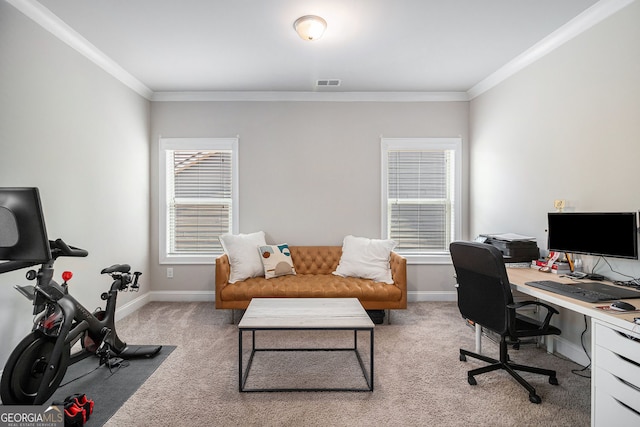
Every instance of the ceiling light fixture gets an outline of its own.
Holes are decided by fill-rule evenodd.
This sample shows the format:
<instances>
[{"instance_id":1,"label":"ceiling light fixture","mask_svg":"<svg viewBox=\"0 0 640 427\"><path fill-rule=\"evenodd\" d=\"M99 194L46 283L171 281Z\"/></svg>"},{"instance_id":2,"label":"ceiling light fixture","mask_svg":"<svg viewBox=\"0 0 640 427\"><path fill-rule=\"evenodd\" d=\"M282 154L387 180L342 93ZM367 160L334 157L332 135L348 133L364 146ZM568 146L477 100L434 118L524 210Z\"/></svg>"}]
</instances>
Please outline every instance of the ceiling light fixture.
<instances>
[{"instance_id":1,"label":"ceiling light fixture","mask_svg":"<svg viewBox=\"0 0 640 427\"><path fill-rule=\"evenodd\" d=\"M319 39L323 34L327 26L326 21L321 17L313 15L305 15L296 20L293 25L295 30L302 39L310 41Z\"/></svg>"}]
</instances>

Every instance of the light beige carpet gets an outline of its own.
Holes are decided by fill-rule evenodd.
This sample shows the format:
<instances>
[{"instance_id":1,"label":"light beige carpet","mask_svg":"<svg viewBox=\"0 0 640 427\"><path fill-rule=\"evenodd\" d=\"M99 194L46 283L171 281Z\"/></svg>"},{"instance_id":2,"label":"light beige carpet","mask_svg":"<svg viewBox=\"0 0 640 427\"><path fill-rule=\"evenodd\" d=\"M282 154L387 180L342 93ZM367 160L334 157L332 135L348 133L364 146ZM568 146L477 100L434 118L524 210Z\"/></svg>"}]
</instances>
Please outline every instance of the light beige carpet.
<instances>
[{"instance_id":1,"label":"light beige carpet","mask_svg":"<svg viewBox=\"0 0 640 427\"><path fill-rule=\"evenodd\" d=\"M469 386L465 371L484 364L471 358L467 363L459 361L458 352L460 347L474 350L474 333L461 319L455 303L437 302L409 303L409 309L392 311L392 325L377 325L375 335L375 392L306 392L238 393L238 331L236 325L230 325L230 312L215 310L212 303L151 303L117 323L119 335L126 341L138 344L178 345L174 352L105 425L110 426L437 426L588 426L590 421L590 380L571 373L578 365L549 354L533 345L523 345L520 351L510 350L514 362L556 369L560 386L549 385L547 377L523 374L533 385L543 400L541 405L529 403L527 392L503 371L477 376L478 386ZM256 384L293 381L306 384L316 381L360 386L359 366L345 354L297 353L272 353L256 361L249 378ZM342 340L352 341L352 335L328 332L296 332L259 337L266 344L299 346L307 342L332 345ZM495 357L498 346L485 338L483 342L485 353Z\"/></svg>"}]
</instances>

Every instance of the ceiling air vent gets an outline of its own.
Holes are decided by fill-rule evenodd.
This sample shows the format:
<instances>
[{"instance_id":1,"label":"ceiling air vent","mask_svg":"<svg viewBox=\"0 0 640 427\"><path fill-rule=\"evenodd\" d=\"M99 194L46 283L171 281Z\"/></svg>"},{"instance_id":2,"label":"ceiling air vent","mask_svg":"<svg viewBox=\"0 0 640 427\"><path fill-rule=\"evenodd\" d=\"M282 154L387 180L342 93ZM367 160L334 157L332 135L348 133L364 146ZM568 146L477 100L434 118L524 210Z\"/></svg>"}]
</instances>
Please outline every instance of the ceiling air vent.
<instances>
[{"instance_id":1,"label":"ceiling air vent","mask_svg":"<svg viewBox=\"0 0 640 427\"><path fill-rule=\"evenodd\" d=\"M318 79L316 85L319 87L335 87L340 86L341 82L341 80L337 79L320 79L319 81Z\"/></svg>"}]
</instances>

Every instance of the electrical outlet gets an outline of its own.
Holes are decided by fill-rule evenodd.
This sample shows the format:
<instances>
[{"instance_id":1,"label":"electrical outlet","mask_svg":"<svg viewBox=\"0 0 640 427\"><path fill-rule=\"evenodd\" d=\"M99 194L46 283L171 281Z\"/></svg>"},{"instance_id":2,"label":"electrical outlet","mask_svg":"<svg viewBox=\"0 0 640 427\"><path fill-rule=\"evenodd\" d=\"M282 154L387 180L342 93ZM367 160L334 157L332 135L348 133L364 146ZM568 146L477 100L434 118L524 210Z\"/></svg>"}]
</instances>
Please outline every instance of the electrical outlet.
<instances>
[{"instance_id":1,"label":"electrical outlet","mask_svg":"<svg viewBox=\"0 0 640 427\"><path fill-rule=\"evenodd\" d=\"M168 267L166 271L166 274L167 278L172 279L174 276L173 268L169 267Z\"/></svg>"},{"instance_id":2,"label":"electrical outlet","mask_svg":"<svg viewBox=\"0 0 640 427\"><path fill-rule=\"evenodd\" d=\"M565 200L557 199L555 200L554 201L554 208L558 210L558 211L562 211L564 209L565 205Z\"/></svg>"}]
</instances>

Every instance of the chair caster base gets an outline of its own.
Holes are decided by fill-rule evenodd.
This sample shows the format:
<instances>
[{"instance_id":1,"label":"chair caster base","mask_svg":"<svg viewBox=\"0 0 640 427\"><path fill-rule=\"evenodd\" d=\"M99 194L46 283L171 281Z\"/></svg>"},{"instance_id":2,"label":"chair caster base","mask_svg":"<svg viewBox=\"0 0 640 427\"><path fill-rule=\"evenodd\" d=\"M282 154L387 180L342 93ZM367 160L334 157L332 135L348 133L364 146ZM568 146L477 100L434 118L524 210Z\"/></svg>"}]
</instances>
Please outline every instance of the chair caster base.
<instances>
[{"instance_id":1,"label":"chair caster base","mask_svg":"<svg viewBox=\"0 0 640 427\"><path fill-rule=\"evenodd\" d=\"M542 400L541 399L538 395L534 394L530 394L529 397L530 402L537 404L540 404Z\"/></svg>"},{"instance_id":2,"label":"chair caster base","mask_svg":"<svg viewBox=\"0 0 640 427\"><path fill-rule=\"evenodd\" d=\"M550 377L549 379L549 383L553 385L557 385L559 384L557 378L557 377L553 376L555 377Z\"/></svg>"},{"instance_id":3,"label":"chair caster base","mask_svg":"<svg viewBox=\"0 0 640 427\"><path fill-rule=\"evenodd\" d=\"M473 376L468 376L468 383L473 386L473 385L477 385L477 382Z\"/></svg>"}]
</instances>

